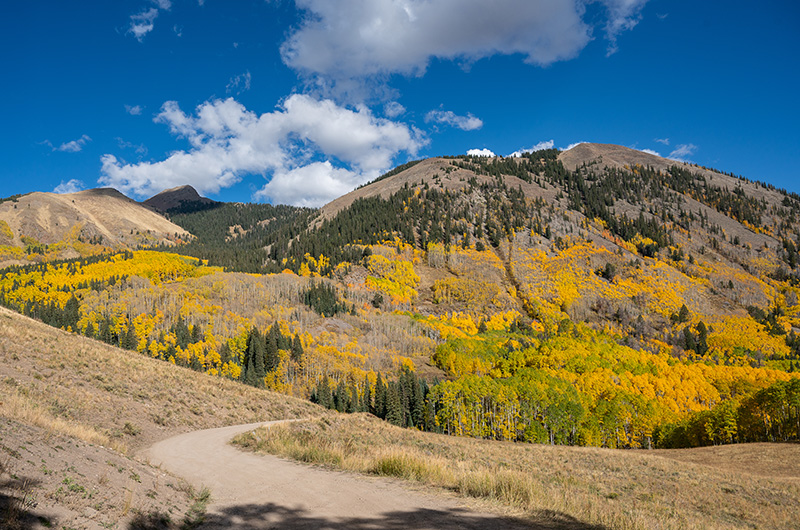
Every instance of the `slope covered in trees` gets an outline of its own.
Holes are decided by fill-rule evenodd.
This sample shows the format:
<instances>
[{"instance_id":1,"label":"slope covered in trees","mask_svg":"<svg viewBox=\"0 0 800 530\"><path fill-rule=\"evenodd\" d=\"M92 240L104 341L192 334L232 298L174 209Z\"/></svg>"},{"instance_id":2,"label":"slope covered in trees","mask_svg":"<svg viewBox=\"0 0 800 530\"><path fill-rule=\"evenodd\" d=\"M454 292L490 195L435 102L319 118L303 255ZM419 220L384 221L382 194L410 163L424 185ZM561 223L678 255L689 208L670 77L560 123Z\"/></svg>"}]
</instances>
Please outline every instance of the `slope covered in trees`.
<instances>
[{"instance_id":1,"label":"slope covered in trees","mask_svg":"<svg viewBox=\"0 0 800 530\"><path fill-rule=\"evenodd\" d=\"M172 220L195 236L181 246L7 269L0 276L0 302L56 326L207 373L308 398L341 411L368 411L395 424L459 435L517 441L625 447L677 446L740 441L797 439L796 371L800 371L799 198L767 185L689 165L636 156L625 164L617 147L603 163L601 145L581 161L552 149L514 158L460 157L433 159L403 166L344 198L335 209L313 210L271 205L211 204L172 212Z\"/></svg>"}]
</instances>

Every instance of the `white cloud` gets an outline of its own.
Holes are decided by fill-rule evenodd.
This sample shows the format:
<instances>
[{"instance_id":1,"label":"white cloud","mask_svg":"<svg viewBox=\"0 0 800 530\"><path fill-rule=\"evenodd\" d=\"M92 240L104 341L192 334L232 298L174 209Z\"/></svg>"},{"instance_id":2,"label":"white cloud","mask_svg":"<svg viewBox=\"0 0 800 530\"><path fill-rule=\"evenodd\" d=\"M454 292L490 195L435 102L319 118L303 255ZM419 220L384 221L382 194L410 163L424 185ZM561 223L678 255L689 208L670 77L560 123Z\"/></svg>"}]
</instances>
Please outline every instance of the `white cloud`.
<instances>
[{"instance_id":1,"label":"white cloud","mask_svg":"<svg viewBox=\"0 0 800 530\"><path fill-rule=\"evenodd\" d=\"M467 151L467 155L472 156L491 157L495 157L496 155L494 152L486 148L481 149L471 149Z\"/></svg>"},{"instance_id":2,"label":"white cloud","mask_svg":"<svg viewBox=\"0 0 800 530\"><path fill-rule=\"evenodd\" d=\"M155 5L155 7L145 8L139 13L130 16L130 25L128 29L128 33L132 34L139 42L143 42L144 37L154 29L154 22L161 10L168 11L172 8L171 0L151 0L150 3Z\"/></svg>"},{"instance_id":3,"label":"white cloud","mask_svg":"<svg viewBox=\"0 0 800 530\"><path fill-rule=\"evenodd\" d=\"M233 99L209 101L199 106L194 115L186 115L174 101L165 103L155 121L168 125L173 134L186 139L191 146L189 150L174 152L163 161L128 164L109 154L103 156L100 182L140 196L150 195L177 185L191 184L201 193L213 193L236 184L245 174L260 174L271 180L255 196L281 203L320 205L364 182L374 179L392 166L395 157L402 151L414 156L427 141L421 132L404 124L376 117L365 107L351 109L340 106L329 100L320 100L297 94L291 96L275 111L258 116Z\"/></svg>"},{"instance_id":4,"label":"white cloud","mask_svg":"<svg viewBox=\"0 0 800 530\"><path fill-rule=\"evenodd\" d=\"M547 149L552 149L554 146L554 140L551 140L539 142L530 148L526 149L521 149L514 152L507 156L511 157L519 157L527 153Z\"/></svg>"},{"instance_id":5,"label":"white cloud","mask_svg":"<svg viewBox=\"0 0 800 530\"><path fill-rule=\"evenodd\" d=\"M607 56L614 54L618 50L617 39L622 32L633 29L641 19L641 12L647 0L600 0L605 6L607 11L608 17L605 27L606 37L608 41L607 52Z\"/></svg>"},{"instance_id":6,"label":"white cloud","mask_svg":"<svg viewBox=\"0 0 800 530\"><path fill-rule=\"evenodd\" d=\"M82 151L83 147L92 139L89 136L84 134L79 139L63 143L57 147L53 147L49 141L44 142L48 145L50 145L53 151L59 151L63 152L76 153Z\"/></svg>"},{"instance_id":7,"label":"white cloud","mask_svg":"<svg viewBox=\"0 0 800 530\"><path fill-rule=\"evenodd\" d=\"M395 101L391 101L384 106L384 115L390 118L395 118L401 115L406 112L406 108L399 103Z\"/></svg>"},{"instance_id":8,"label":"white cloud","mask_svg":"<svg viewBox=\"0 0 800 530\"><path fill-rule=\"evenodd\" d=\"M62 180L58 186L54 188L53 193L60 194L67 194L79 192L85 188L83 182L76 179L72 179L66 182Z\"/></svg>"},{"instance_id":9,"label":"white cloud","mask_svg":"<svg viewBox=\"0 0 800 530\"><path fill-rule=\"evenodd\" d=\"M125 104L127 105L124 105L125 110L128 114L137 116L142 114L142 108L140 105L136 105L132 106Z\"/></svg>"},{"instance_id":10,"label":"white cloud","mask_svg":"<svg viewBox=\"0 0 800 530\"><path fill-rule=\"evenodd\" d=\"M363 182L359 173L345 169L333 167L331 163L327 160L323 162L316 162L287 171L282 169L276 172L270 181L260 190L255 194L255 198L264 200L279 198L279 202L292 204L298 206L317 206L327 203L333 198L340 196L350 191Z\"/></svg>"},{"instance_id":11,"label":"white cloud","mask_svg":"<svg viewBox=\"0 0 800 530\"><path fill-rule=\"evenodd\" d=\"M669 138L664 138L662 139L656 138L655 141L664 145L668 146L670 145L670 141Z\"/></svg>"},{"instance_id":12,"label":"white cloud","mask_svg":"<svg viewBox=\"0 0 800 530\"><path fill-rule=\"evenodd\" d=\"M130 26L128 30L139 42L142 42L145 36L154 29L154 20L158 17L159 11L157 8L151 8L130 16Z\"/></svg>"},{"instance_id":13,"label":"white cloud","mask_svg":"<svg viewBox=\"0 0 800 530\"><path fill-rule=\"evenodd\" d=\"M687 161L687 158L691 156L696 152L698 148L696 145L690 143L688 144L678 144L674 150L667 157L679 161Z\"/></svg>"},{"instance_id":14,"label":"white cloud","mask_svg":"<svg viewBox=\"0 0 800 530\"><path fill-rule=\"evenodd\" d=\"M244 73L236 76L230 79L229 83L226 87L226 92L229 94L233 93L238 95L246 91L250 90L251 86L251 74L248 70Z\"/></svg>"},{"instance_id":15,"label":"white cloud","mask_svg":"<svg viewBox=\"0 0 800 530\"><path fill-rule=\"evenodd\" d=\"M426 122L433 122L451 126L466 131L479 130L483 125L483 121L469 113L465 116L461 116L457 115L451 111L433 110L426 114L425 119Z\"/></svg>"},{"instance_id":16,"label":"white cloud","mask_svg":"<svg viewBox=\"0 0 800 530\"><path fill-rule=\"evenodd\" d=\"M637 149L640 151L649 154L661 157L662 155L658 152L654 150L648 149Z\"/></svg>"},{"instance_id":17,"label":"white cloud","mask_svg":"<svg viewBox=\"0 0 800 530\"><path fill-rule=\"evenodd\" d=\"M394 73L422 76L432 58L470 62L495 55L522 54L526 63L543 66L575 57L591 41L593 27L584 20L586 2L598 2L604 6L606 15L598 20L604 27L610 54L616 49L616 39L621 33L634 27L647 0L497 0L493 2L481 0L357 0L296 0L297 7L306 12L306 18L281 46L282 59L289 66L303 73L341 81Z\"/></svg>"},{"instance_id":18,"label":"white cloud","mask_svg":"<svg viewBox=\"0 0 800 530\"><path fill-rule=\"evenodd\" d=\"M580 141L578 142L573 143L569 144L566 148L562 148L559 150L564 151L568 151L577 146L584 143L588 143L584 141Z\"/></svg>"}]
</instances>

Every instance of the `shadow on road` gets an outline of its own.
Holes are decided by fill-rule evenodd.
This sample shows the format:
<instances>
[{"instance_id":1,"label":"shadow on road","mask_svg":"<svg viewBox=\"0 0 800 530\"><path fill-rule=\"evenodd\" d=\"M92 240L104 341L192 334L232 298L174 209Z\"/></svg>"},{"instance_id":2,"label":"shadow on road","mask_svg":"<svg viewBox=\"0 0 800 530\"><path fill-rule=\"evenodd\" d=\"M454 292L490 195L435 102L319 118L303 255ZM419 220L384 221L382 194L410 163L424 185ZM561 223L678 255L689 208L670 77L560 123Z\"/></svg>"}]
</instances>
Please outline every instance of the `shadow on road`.
<instances>
[{"instance_id":1,"label":"shadow on road","mask_svg":"<svg viewBox=\"0 0 800 530\"><path fill-rule=\"evenodd\" d=\"M303 510L268 503L261 505L254 504L235 506L225 509L219 513L208 514L201 529L233 528L247 530L274 528L290 530L370 530L381 529L414 530L431 529L452 530L515 529L538 530L606 530L605 527L587 524L559 514L541 514L540 520L525 521L520 519L485 517L460 509L444 510L418 509L420 510L388 512L376 518L364 518L356 516L332 519L327 519L310 515Z\"/></svg>"}]
</instances>

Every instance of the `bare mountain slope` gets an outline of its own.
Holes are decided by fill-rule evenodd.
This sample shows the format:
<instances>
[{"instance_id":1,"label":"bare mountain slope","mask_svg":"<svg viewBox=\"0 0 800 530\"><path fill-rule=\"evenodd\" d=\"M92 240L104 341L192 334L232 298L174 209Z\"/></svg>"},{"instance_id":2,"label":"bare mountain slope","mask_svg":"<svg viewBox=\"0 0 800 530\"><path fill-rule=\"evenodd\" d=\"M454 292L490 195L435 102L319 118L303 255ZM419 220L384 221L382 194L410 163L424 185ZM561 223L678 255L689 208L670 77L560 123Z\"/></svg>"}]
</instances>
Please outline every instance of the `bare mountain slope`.
<instances>
[{"instance_id":1,"label":"bare mountain slope","mask_svg":"<svg viewBox=\"0 0 800 530\"><path fill-rule=\"evenodd\" d=\"M59 194L35 192L0 204L0 227L4 236L3 245L29 250L17 253L21 259L33 250L42 254L49 251L57 253L52 257L66 258L75 257L81 254L82 244L115 248L135 248L142 244L173 243L177 238L189 236L188 232L146 207L110 188L99 188L68 194ZM44 247L57 245L52 249Z\"/></svg>"}]
</instances>

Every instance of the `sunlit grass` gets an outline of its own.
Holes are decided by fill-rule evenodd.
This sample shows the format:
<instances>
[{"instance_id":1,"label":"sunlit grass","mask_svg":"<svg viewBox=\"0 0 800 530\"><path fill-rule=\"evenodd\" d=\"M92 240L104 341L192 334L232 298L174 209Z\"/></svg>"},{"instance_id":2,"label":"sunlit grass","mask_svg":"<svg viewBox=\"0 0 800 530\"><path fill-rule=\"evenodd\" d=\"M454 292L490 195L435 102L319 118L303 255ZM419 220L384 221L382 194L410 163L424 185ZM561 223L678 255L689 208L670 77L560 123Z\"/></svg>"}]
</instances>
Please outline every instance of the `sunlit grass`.
<instances>
[{"instance_id":1,"label":"sunlit grass","mask_svg":"<svg viewBox=\"0 0 800 530\"><path fill-rule=\"evenodd\" d=\"M234 442L244 447L338 469L398 478L448 490L469 497L490 501L505 509L536 519L567 518L620 530L671 529L795 528L800 516L800 491L797 481L774 479L729 472L700 465L681 463L644 452L505 443L450 437L397 428L369 416L361 414L325 418L262 429L241 436Z\"/></svg>"}]
</instances>

